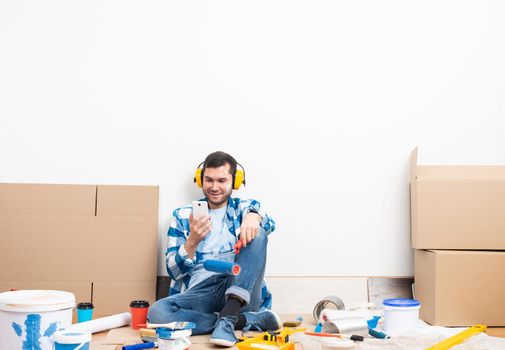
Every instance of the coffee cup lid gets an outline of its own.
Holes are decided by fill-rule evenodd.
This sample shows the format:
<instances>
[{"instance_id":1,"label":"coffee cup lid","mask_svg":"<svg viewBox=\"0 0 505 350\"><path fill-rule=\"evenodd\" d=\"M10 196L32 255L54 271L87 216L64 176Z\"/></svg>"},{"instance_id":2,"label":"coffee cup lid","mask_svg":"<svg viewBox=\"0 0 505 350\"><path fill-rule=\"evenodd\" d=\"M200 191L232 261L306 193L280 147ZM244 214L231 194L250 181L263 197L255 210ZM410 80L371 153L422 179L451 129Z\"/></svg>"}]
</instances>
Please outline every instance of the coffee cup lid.
<instances>
[{"instance_id":1,"label":"coffee cup lid","mask_svg":"<svg viewBox=\"0 0 505 350\"><path fill-rule=\"evenodd\" d=\"M130 307L144 308L149 307L149 302L144 300L135 300L130 303Z\"/></svg>"},{"instance_id":2,"label":"coffee cup lid","mask_svg":"<svg viewBox=\"0 0 505 350\"><path fill-rule=\"evenodd\" d=\"M77 306L78 309L93 309L94 307L92 303L88 302L80 302L82 303L78 303Z\"/></svg>"}]
</instances>

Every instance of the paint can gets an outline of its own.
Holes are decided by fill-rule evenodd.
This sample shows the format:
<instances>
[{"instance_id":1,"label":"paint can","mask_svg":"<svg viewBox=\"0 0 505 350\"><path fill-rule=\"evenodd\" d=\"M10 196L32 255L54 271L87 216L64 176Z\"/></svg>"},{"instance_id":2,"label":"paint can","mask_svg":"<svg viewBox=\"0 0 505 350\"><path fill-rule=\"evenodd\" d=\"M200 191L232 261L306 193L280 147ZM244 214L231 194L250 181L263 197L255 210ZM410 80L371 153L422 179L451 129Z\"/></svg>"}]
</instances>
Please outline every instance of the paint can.
<instances>
[{"instance_id":1,"label":"paint can","mask_svg":"<svg viewBox=\"0 0 505 350\"><path fill-rule=\"evenodd\" d=\"M183 330L174 330L167 328L157 328L156 333L158 341L158 350L189 350L189 346L191 345L190 337L192 332L191 333L191 329Z\"/></svg>"},{"instance_id":2,"label":"paint can","mask_svg":"<svg viewBox=\"0 0 505 350\"><path fill-rule=\"evenodd\" d=\"M350 317L346 318L342 318L328 321L326 321L322 324L322 332L325 333L352 335L367 336L369 331L367 320L363 318L359 317Z\"/></svg>"},{"instance_id":3,"label":"paint can","mask_svg":"<svg viewBox=\"0 0 505 350\"><path fill-rule=\"evenodd\" d=\"M54 350L89 350L89 345L91 341L92 337L90 332L66 330L61 330L63 331L58 331L53 334Z\"/></svg>"},{"instance_id":4,"label":"paint can","mask_svg":"<svg viewBox=\"0 0 505 350\"><path fill-rule=\"evenodd\" d=\"M384 316L384 322L383 327L386 333L394 333L419 327L419 312L421 304L418 300L410 299L397 298L395 299L387 299L383 301L384 311L383 318Z\"/></svg>"},{"instance_id":5,"label":"paint can","mask_svg":"<svg viewBox=\"0 0 505 350\"><path fill-rule=\"evenodd\" d=\"M71 293L62 291L46 290L18 290L8 292L0 293L0 349L18 350L29 349L52 350L53 346L52 336L56 331L68 328L72 322L72 312L75 305L75 296Z\"/></svg>"}]
</instances>

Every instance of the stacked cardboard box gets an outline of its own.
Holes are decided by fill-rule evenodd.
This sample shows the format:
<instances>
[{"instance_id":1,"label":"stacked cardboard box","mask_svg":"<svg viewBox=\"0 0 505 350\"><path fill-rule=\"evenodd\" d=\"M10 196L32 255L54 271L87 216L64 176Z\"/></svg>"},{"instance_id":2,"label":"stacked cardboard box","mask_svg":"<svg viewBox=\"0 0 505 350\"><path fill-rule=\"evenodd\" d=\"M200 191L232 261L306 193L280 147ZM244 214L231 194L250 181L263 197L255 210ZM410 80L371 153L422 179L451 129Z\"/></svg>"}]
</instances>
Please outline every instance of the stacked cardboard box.
<instances>
[{"instance_id":1,"label":"stacked cardboard box","mask_svg":"<svg viewBox=\"0 0 505 350\"><path fill-rule=\"evenodd\" d=\"M491 326L505 326L505 166L417 166L417 148L412 152L410 173L411 201L412 246L415 250L415 296L422 304L420 315L423 320L433 325L450 326L468 326L479 323Z\"/></svg>"},{"instance_id":2,"label":"stacked cardboard box","mask_svg":"<svg viewBox=\"0 0 505 350\"><path fill-rule=\"evenodd\" d=\"M153 186L52 185L32 184L0 184L0 291L15 289L52 289L68 291L75 294L77 301L90 301L93 290L94 317L128 311L130 301L136 299L155 300L158 214L158 188Z\"/></svg>"}]
</instances>

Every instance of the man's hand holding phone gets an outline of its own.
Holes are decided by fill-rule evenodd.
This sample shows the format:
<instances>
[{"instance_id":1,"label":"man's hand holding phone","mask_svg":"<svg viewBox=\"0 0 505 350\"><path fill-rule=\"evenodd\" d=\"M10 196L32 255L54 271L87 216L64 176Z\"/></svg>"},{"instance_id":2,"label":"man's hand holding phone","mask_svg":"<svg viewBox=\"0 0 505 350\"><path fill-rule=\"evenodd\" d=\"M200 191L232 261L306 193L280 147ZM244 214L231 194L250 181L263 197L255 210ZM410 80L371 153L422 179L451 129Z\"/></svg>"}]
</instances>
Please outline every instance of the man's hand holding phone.
<instances>
[{"instance_id":1,"label":"man's hand holding phone","mask_svg":"<svg viewBox=\"0 0 505 350\"><path fill-rule=\"evenodd\" d=\"M208 214L208 209L207 202L203 201L194 201L193 204L193 212L189 215L190 227L190 233L188 237L184 246L190 258L193 258L195 252L198 245L206 236L210 232L212 228L211 218Z\"/></svg>"}]
</instances>

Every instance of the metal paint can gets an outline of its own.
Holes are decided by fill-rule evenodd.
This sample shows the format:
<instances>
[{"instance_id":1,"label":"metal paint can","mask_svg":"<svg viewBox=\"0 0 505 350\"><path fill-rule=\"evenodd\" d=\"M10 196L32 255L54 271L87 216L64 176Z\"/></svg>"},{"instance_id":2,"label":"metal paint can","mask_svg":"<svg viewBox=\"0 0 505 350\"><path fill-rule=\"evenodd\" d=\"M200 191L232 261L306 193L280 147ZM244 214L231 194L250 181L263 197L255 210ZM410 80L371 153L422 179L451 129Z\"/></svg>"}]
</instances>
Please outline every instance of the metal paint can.
<instances>
[{"instance_id":1,"label":"metal paint can","mask_svg":"<svg viewBox=\"0 0 505 350\"><path fill-rule=\"evenodd\" d=\"M318 322L322 322L323 320L319 318L321 318L321 314L324 309L330 309L345 310L345 306L344 303L339 297L335 296L326 296L315 305L313 312L313 316L317 323Z\"/></svg>"},{"instance_id":2,"label":"metal paint can","mask_svg":"<svg viewBox=\"0 0 505 350\"><path fill-rule=\"evenodd\" d=\"M363 318L357 317L350 317L348 318L342 318L334 320L329 321L325 321L322 325L322 333L328 333L341 334L352 335L367 336L369 330L367 321Z\"/></svg>"}]
</instances>

